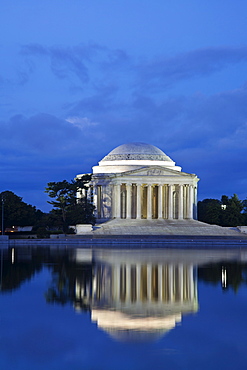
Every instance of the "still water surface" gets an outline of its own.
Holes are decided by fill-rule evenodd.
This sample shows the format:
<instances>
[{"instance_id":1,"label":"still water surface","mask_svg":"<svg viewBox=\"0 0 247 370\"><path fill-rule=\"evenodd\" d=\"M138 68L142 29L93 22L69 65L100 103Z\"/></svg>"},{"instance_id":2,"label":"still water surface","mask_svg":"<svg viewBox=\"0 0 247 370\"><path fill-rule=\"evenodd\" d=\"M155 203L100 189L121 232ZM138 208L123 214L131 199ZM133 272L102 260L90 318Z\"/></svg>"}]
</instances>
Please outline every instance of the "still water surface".
<instances>
[{"instance_id":1,"label":"still water surface","mask_svg":"<svg viewBox=\"0 0 247 370\"><path fill-rule=\"evenodd\" d=\"M144 250L89 249L37 248L17 248L1 249L0 329L0 370L36 369L70 370L79 369L106 370L171 369L247 369L247 253L238 251L195 251L160 249Z\"/></svg>"}]
</instances>

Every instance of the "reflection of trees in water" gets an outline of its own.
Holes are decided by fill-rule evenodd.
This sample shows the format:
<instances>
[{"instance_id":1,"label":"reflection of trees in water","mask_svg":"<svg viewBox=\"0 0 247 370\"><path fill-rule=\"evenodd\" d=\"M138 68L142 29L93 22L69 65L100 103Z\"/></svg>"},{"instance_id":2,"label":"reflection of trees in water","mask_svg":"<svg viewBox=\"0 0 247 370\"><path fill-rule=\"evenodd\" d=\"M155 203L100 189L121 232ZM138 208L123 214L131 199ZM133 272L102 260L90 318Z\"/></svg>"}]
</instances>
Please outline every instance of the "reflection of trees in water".
<instances>
[{"instance_id":1,"label":"reflection of trees in water","mask_svg":"<svg viewBox=\"0 0 247 370\"><path fill-rule=\"evenodd\" d=\"M79 279L86 282L92 280L92 264L81 265L71 261L71 253L65 250L53 250L49 248L38 247L36 248L10 248L2 250L0 254L0 289L1 293L10 292L19 288L24 282L29 281L33 278L35 274L41 271L45 267L51 271L51 282L45 294L46 301L49 303L63 304L74 304L75 300L75 281ZM88 304L85 303L84 307L82 303L81 309L88 310Z\"/></svg>"},{"instance_id":2,"label":"reflection of trees in water","mask_svg":"<svg viewBox=\"0 0 247 370\"><path fill-rule=\"evenodd\" d=\"M206 283L210 284L217 285L221 283L224 289L231 289L237 292L240 286L247 284L247 263L227 262L223 262L217 263L211 263L198 268L198 279ZM224 279L224 284L222 283Z\"/></svg>"},{"instance_id":3,"label":"reflection of trees in water","mask_svg":"<svg viewBox=\"0 0 247 370\"><path fill-rule=\"evenodd\" d=\"M92 264L83 264L83 265L73 262L65 261L65 260L50 267L52 270L52 279L49 287L45 294L46 301L49 303L65 305L69 303L72 304L76 303L76 296L75 291L76 281L80 280L84 285L88 285L88 282L91 286L92 278ZM85 311L89 310L90 306L89 302L85 301L80 301L80 309Z\"/></svg>"},{"instance_id":4,"label":"reflection of trees in water","mask_svg":"<svg viewBox=\"0 0 247 370\"><path fill-rule=\"evenodd\" d=\"M41 271L44 266L50 270L52 278L49 287L45 293L45 297L48 303L61 304L73 304L77 308L84 310L89 310L91 302L88 298L92 294L88 294L78 300L78 295L75 288L77 286L82 287L84 291L92 291L92 286L93 276L95 268L92 263L78 263L71 257L72 251L62 250L53 250L48 247L24 248L12 248L1 250L0 256L1 260L1 292L9 292L17 289L26 281L31 280L36 273ZM226 278L224 288L233 289L236 293L241 285L247 285L247 263L227 262L221 262L208 264L198 267L198 279L206 283L215 285L222 284L223 270ZM107 269L104 269L104 275L100 275L101 285L103 290L98 293L103 297L105 291L109 290L107 284L111 284L108 274L106 275ZM132 277L132 267L130 272ZM134 277L130 279L134 282Z\"/></svg>"},{"instance_id":5,"label":"reflection of trees in water","mask_svg":"<svg viewBox=\"0 0 247 370\"><path fill-rule=\"evenodd\" d=\"M23 253L19 253L13 248L7 250L1 251L1 292L9 292L19 288L25 281L31 280L35 273L41 271L44 259L43 253L39 255L38 251L33 257L29 252Z\"/></svg>"}]
</instances>

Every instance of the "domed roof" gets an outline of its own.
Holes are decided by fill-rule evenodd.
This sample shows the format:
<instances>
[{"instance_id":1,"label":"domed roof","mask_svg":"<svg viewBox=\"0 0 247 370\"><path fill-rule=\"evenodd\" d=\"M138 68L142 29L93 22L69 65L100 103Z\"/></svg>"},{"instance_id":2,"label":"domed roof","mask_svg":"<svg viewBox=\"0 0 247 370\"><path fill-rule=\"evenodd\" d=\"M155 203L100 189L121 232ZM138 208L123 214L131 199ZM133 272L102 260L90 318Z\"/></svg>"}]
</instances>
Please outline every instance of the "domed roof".
<instances>
[{"instance_id":1,"label":"domed roof","mask_svg":"<svg viewBox=\"0 0 247 370\"><path fill-rule=\"evenodd\" d=\"M102 159L102 161L109 161L130 160L143 160L164 161L168 161L173 162L170 157L169 157L161 150L155 146L149 144L136 142L138 143L130 143L121 145L112 150L109 154Z\"/></svg>"}]
</instances>

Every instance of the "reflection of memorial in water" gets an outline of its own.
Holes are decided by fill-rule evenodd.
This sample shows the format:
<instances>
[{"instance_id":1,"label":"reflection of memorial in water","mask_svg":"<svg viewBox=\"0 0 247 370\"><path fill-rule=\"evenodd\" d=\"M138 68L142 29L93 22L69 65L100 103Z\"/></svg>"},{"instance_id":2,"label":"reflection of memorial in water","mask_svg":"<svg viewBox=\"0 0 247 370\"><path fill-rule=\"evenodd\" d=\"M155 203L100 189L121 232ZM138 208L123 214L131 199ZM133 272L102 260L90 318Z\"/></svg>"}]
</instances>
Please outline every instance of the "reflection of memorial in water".
<instances>
[{"instance_id":1,"label":"reflection of memorial in water","mask_svg":"<svg viewBox=\"0 0 247 370\"><path fill-rule=\"evenodd\" d=\"M195 312L198 308L196 277L192 263L185 263L176 259L168 261L164 259L159 262L159 256L147 260L140 255L136 256L124 253L120 255L104 255L104 259L97 258L97 252L94 259L93 277L91 286L80 280L76 280L76 294L77 310L81 302L91 301L91 318L99 327L118 339L125 339L130 338L143 340L155 338L174 328L177 322L181 322L182 314Z\"/></svg>"},{"instance_id":2,"label":"reflection of memorial in water","mask_svg":"<svg viewBox=\"0 0 247 370\"><path fill-rule=\"evenodd\" d=\"M103 249L87 249L39 248L2 248L0 256L0 294L19 289L24 282L31 281L36 274L48 270L50 277L49 284L46 288L44 295L47 304L73 305L77 311L90 312L92 321L97 323L98 327L118 339L149 340L157 338L175 327L176 323L181 322L183 315L198 311L197 292L197 279L205 284L221 285L223 289L232 289L236 293L239 287L247 284L247 254L245 250L187 250L165 249Z\"/></svg>"}]
</instances>

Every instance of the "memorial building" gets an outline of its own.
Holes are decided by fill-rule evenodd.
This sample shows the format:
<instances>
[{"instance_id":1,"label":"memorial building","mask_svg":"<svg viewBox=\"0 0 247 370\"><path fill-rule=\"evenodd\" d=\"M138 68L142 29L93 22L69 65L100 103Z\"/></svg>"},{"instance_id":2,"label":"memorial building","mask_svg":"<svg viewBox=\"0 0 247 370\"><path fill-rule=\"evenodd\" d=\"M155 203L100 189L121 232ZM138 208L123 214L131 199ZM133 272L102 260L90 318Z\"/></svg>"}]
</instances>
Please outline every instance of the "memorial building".
<instances>
[{"instance_id":1,"label":"memorial building","mask_svg":"<svg viewBox=\"0 0 247 370\"><path fill-rule=\"evenodd\" d=\"M175 219L197 219L197 183L199 180L195 174L189 174L181 171L181 167L176 165L174 161L161 150L153 145L142 143L130 143L121 145L114 149L99 162L98 166L94 166L88 194L95 207L95 214L97 221L105 221L113 219L166 219L170 220ZM84 175L78 175L77 178L79 178Z\"/></svg>"}]
</instances>

